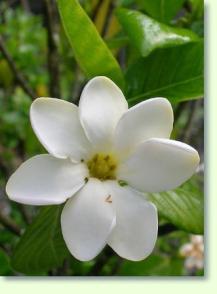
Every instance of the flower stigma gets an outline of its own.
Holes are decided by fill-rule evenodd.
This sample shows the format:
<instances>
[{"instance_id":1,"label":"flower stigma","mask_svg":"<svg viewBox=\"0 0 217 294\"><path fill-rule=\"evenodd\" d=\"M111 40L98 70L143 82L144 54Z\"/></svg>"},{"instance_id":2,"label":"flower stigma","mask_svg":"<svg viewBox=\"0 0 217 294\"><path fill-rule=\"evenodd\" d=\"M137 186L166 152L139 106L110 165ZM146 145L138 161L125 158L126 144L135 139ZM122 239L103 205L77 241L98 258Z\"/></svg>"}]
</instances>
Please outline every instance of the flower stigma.
<instances>
[{"instance_id":1,"label":"flower stigma","mask_svg":"<svg viewBox=\"0 0 217 294\"><path fill-rule=\"evenodd\" d=\"M103 181L105 180L109 180L116 179L117 160L114 156L110 154L106 154L98 153L99 154L95 154L91 159L87 161L87 165L89 170L90 177L98 178L99 179Z\"/></svg>"}]
</instances>

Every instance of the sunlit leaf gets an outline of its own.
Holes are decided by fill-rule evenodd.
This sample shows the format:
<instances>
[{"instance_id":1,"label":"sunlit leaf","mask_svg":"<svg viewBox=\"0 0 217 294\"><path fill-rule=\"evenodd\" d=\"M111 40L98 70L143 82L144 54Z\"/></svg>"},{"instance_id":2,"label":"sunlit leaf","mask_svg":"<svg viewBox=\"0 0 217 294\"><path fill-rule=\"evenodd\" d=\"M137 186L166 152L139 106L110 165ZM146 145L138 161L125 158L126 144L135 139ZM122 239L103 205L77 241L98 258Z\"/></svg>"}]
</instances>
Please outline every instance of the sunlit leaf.
<instances>
[{"instance_id":1,"label":"sunlit leaf","mask_svg":"<svg viewBox=\"0 0 217 294\"><path fill-rule=\"evenodd\" d=\"M173 19L181 8L185 0L150 0L137 0L137 2L143 10L144 9L151 16L162 22L168 23L169 22Z\"/></svg>"},{"instance_id":2,"label":"sunlit leaf","mask_svg":"<svg viewBox=\"0 0 217 294\"><path fill-rule=\"evenodd\" d=\"M196 34L189 30L174 27L170 27L155 20L137 11L125 9L122 8L117 10L117 17L123 28L129 37L132 45L136 47L142 56L146 56L151 53L154 49L158 48L162 48L174 46L184 44L191 42L197 41L200 39Z\"/></svg>"},{"instance_id":3,"label":"sunlit leaf","mask_svg":"<svg viewBox=\"0 0 217 294\"><path fill-rule=\"evenodd\" d=\"M104 75L110 78L120 86L123 86L123 79L122 72L118 63L97 31L95 26L80 5L78 1L74 0L58 0L58 5L61 18L66 34L73 50L75 58L86 75L89 78L99 75Z\"/></svg>"},{"instance_id":4,"label":"sunlit leaf","mask_svg":"<svg viewBox=\"0 0 217 294\"><path fill-rule=\"evenodd\" d=\"M156 205L160 214L171 223L181 229L190 233L199 234L203 234L204 224L204 217L203 219L204 212L203 197L202 193L199 188L195 186L195 182L191 182L191 180L179 188L175 190L161 193L154 193L149 195L149 199Z\"/></svg>"},{"instance_id":5,"label":"sunlit leaf","mask_svg":"<svg viewBox=\"0 0 217 294\"><path fill-rule=\"evenodd\" d=\"M169 48L156 50L149 56L145 58L141 58L129 67L126 74L127 86L128 88L127 95L130 106L136 104L148 98L155 97L159 97L159 96L168 98L172 102L177 102L187 100L195 99L203 97L203 88L204 78L203 73L204 69L203 62L203 43L200 42L196 43Z\"/></svg>"},{"instance_id":6,"label":"sunlit leaf","mask_svg":"<svg viewBox=\"0 0 217 294\"><path fill-rule=\"evenodd\" d=\"M42 273L51 269L62 265L64 258L68 256L68 251L63 240L60 228L60 219L61 207L59 206L43 207L40 212L31 225L27 229L24 234L21 238L15 250L12 261L12 265L15 270L22 273L29 274L35 274Z\"/></svg>"}]
</instances>

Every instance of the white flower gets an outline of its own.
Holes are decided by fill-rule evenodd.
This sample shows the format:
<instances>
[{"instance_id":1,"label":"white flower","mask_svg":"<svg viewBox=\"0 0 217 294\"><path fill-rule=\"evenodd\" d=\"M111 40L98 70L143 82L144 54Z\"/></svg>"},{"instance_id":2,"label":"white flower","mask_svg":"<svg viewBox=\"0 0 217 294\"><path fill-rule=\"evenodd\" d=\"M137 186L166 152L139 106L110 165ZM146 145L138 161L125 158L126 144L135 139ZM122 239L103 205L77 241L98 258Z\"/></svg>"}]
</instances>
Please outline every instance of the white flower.
<instances>
[{"instance_id":1,"label":"white flower","mask_svg":"<svg viewBox=\"0 0 217 294\"><path fill-rule=\"evenodd\" d=\"M63 236L69 250L77 259L85 261L93 259L103 248L107 243L121 256L130 260L141 260L148 256L153 250L157 236L158 221L156 208L153 204L145 200L141 192L158 192L175 188L191 177L198 165L199 159L197 151L186 144L168 139L171 133L173 125L173 112L170 104L166 98L156 98L147 100L129 109L122 92L112 81L105 77L95 77L84 87L78 107L71 103L62 100L50 98L38 98L32 104L30 112L31 124L40 141L49 153L33 157L21 165L8 181L6 190L10 199L21 203L39 205L58 204L66 202L61 215L61 223Z\"/></svg>"},{"instance_id":2,"label":"white flower","mask_svg":"<svg viewBox=\"0 0 217 294\"><path fill-rule=\"evenodd\" d=\"M184 257L186 257L185 261L185 265L186 269L190 270L197 269L203 269L204 265L204 245L203 236L199 235L192 235L190 239L190 243L187 243L183 245L180 249L180 254Z\"/></svg>"}]
</instances>

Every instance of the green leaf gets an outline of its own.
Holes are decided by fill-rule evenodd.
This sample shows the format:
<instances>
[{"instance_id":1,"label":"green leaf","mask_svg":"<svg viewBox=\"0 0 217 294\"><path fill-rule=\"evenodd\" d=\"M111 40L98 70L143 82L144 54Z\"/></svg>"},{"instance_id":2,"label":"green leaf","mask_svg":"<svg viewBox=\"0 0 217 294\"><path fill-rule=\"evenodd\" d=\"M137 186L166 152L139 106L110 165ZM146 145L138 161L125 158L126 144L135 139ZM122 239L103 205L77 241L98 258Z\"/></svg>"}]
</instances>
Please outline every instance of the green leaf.
<instances>
[{"instance_id":1,"label":"green leaf","mask_svg":"<svg viewBox=\"0 0 217 294\"><path fill-rule=\"evenodd\" d=\"M130 10L122 8L117 10L117 17L124 30L129 37L132 45L136 47L142 56L146 56L150 53L157 48L162 48L180 45L185 44L190 42L194 42L199 40L199 38L196 34L189 30L174 27L170 27L155 20L137 11Z\"/></svg>"},{"instance_id":2,"label":"green leaf","mask_svg":"<svg viewBox=\"0 0 217 294\"><path fill-rule=\"evenodd\" d=\"M181 8L185 0L150 0L137 0L137 1L141 8L145 10L150 16L162 22L169 23L176 15Z\"/></svg>"},{"instance_id":3,"label":"green leaf","mask_svg":"<svg viewBox=\"0 0 217 294\"><path fill-rule=\"evenodd\" d=\"M195 18L199 19L203 18L204 10L204 1L202 0L189 0L190 4L191 4L192 14L193 14Z\"/></svg>"},{"instance_id":4,"label":"green leaf","mask_svg":"<svg viewBox=\"0 0 217 294\"><path fill-rule=\"evenodd\" d=\"M172 102L178 102L186 100L197 99L203 97L203 84L204 80L203 73L204 68L203 63L203 45L202 41L197 43L184 45L171 48L161 49L157 50L146 58L141 58L131 65L127 71L126 76L127 85L128 87L126 96L129 97L128 101L131 106L151 97L155 97L159 96L168 98Z\"/></svg>"},{"instance_id":5,"label":"green leaf","mask_svg":"<svg viewBox=\"0 0 217 294\"><path fill-rule=\"evenodd\" d=\"M120 268L117 275L132 276L177 276L182 275L183 265L183 260L182 260L178 258L174 258L170 259L170 258L166 256L162 256L155 254L153 254L146 259L142 261L136 262L137 263L130 261L124 261Z\"/></svg>"},{"instance_id":6,"label":"green leaf","mask_svg":"<svg viewBox=\"0 0 217 294\"><path fill-rule=\"evenodd\" d=\"M74 55L78 63L88 78L94 77L95 76L104 75L110 78L121 87L123 84L123 77L122 72L119 65L114 57L97 31L94 25L90 19L80 5L78 1L74 0L58 0L58 5L61 18L66 34L73 50L74 51Z\"/></svg>"},{"instance_id":7,"label":"green leaf","mask_svg":"<svg viewBox=\"0 0 217 294\"><path fill-rule=\"evenodd\" d=\"M49 206L41 209L40 212L33 222L27 229L22 237L15 250L12 260L12 265L15 270L22 273L29 274L39 274L61 265L64 259L69 254L64 242L61 231L60 226L60 214L62 209L61 206Z\"/></svg>"},{"instance_id":8,"label":"green leaf","mask_svg":"<svg viewBox=\"0 0 217 294\"><path fill-rule=\"evenodd\" d=\"M175 190L166 192L149 194L149 198L157 207L160 215L179 228L190 233L199 234L203 234L204 224L204 219L203 217L204 213L203 196L201 191L197 184L195 186L195 181L193 177L192 180L187 182L179 188Z\"/></svg>"},{"instance_id":9,"label":"green leaf","mask_svg":"<svg viewBox=\"0 0 217 294\"><path fill-rule=\"evenodd\" d=\"M5 276L12 275L13 273L9 263L9 258L5 252L0 248L0 274L1 276Z\"/></svg>"}]
</instances>

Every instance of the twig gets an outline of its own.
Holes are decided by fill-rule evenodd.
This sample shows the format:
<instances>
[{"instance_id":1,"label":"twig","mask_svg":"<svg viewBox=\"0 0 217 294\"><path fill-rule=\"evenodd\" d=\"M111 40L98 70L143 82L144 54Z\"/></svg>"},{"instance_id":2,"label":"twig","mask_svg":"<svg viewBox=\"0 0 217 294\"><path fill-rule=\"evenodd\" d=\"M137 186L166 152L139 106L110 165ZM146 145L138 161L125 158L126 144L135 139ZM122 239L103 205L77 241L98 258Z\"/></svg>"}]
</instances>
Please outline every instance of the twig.
<instances>
[{"instance_id":1,"label":"twig","mask_svg":"<svg viewBox=\"0 0 217 294\"><path fill-rule=\"evenodd\" d=\"M21 230L17 224L11 219L7 216L1 213L1 210L0 212L0 223L2 223L4 227L5 227L10 231L18 236L21 236Z\"/></svg>"},{"instance_id":2,"label":"twig","mask_svg":"<svg viewBox=\"0 0 217 294\"><path fill-rule=\"evenodd\" d=\"M57 14L56 7L53 1L54 0L45 0L46 12L47 33L48 51L47 60L48 58L48 67L50 79L49 87L50 91L50 95L53 97L60 97L60 84L59 77L60 79L59 68L59 57L57 44L56 40L56 36L58 36L58 28L56 20L57 18Z\"/></svg>"},{"instance_id":3,"label":"twig","mask_svg":"<svg viewBox=\"0 0 217 294\"><path fill-rule=\"evenodd\" d=\"M0 50L2 53L14 75L16 80L24 91L26 92L26 94L30 96L33 100L36 98L36 95L27 82L23 75L19 70L16 65L12 57L6 48L2 36L0 36Z\"/></svg>"}]
</instances>

